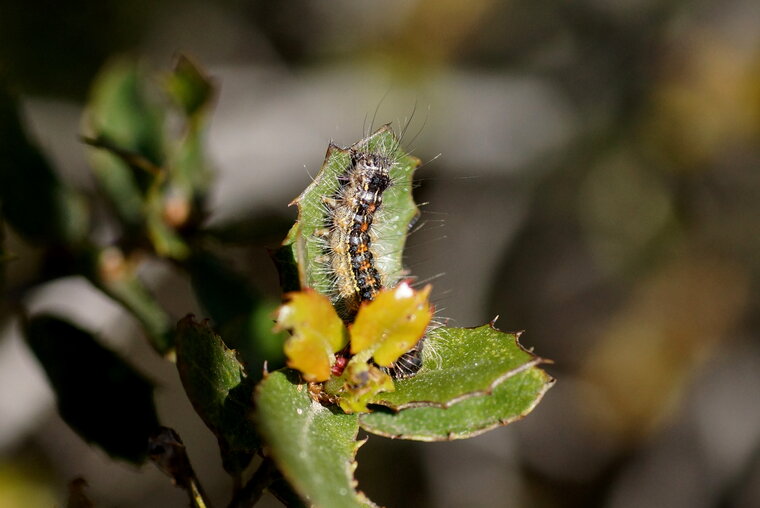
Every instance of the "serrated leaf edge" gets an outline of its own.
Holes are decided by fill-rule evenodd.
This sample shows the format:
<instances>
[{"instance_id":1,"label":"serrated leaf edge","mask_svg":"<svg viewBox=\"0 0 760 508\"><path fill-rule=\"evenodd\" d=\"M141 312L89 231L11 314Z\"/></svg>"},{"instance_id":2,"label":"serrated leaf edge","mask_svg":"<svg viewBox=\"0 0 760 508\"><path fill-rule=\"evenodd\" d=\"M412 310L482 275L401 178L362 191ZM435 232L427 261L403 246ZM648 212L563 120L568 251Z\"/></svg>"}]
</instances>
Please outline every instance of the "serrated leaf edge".
<instances>
[{"instance_id":1,"label":"serrated leaf edge","mask_svg":"<svg viewBox=\"0 0 760 508\"><path fill-rule=\"evenodd\" d=\"M346 464L355 499L359 502L364 504L369 508L384 508L374 503L361 491L357 490L358 482L354 474L358 466L356 458L359 448L367 442L368 438L357 440L359 429L362 424L358 423L356 432L353 436L354 444L351 456L349 460ZM297 484L292 475L287 469L281 467L277 454L273 452L272 448L264 441L265 456L271 457L275 462L278 467L278 469L302 499L309 503L312 503L310 499L298 490ZM280 369L277 371L269 372L265 372L264 376L254 389L254 401L258 399L264 381L274 372L281 372L286 369ZM298 384L297 390L305 389L308 390L306 381ZM303 378L299 372L293 369L287 369L296 373L302 382ZM329 508L312 504L312 508ZM258 427L258 414L254 421ZM312 403L318 403L313 400Z\"/></svg>"},{"instance_id":2,"label":"serrated leaf edge","mask_svg":"<svg viewBox=\"0 0 760 508\"><path fill-rule=\"evenodd\" d=\"M442 442L462 439L466 439L477 436L494 429L500 427L513 423L522 419L532 412L541 401L546 393L555 383L557 380L544 371L541 371L547 379L539 393L534 399L532 404L521 413L513 417L499 420L494 423L468 433L461 433L449 432L446 437L439 438L432 436L420 436L412 434L391 434L376 430L364 422L363 414L359 414L359 424L362 429L376 435L392 439L402 439L419 441L424 442ZM421 406L424 407L436 407L434 406ZM447 409L445 406L440 409ZM490 394L486 394L485 396L490 396Z\"/></svg>"},{"instance_id":3,"label":"serrated leaf edge","mask_svg":"<svg viewBox=\"0 0 760 508\"><path fill-rule=\"evenodd\" d=\"M531 351L525 348L520 344L519 339L523 332L504 332L494 327L495 319L485 325L474 327L467 327L466 329L473 330L487 326L496 331L507 336L511 334L515 336L515 343L520 350L532 356L532 360L520 366L505 373L493 380L489 386L483 390L478 390L464 393L445 402L425 401L413 401L398 405L382 400L374 400L368 403L370 405L377 405L389 408L395 412L401 411L405 409L423 407L436 407L445 409L470 398L474 397L491 395L496 387L508 379L538 365L545 364L553 364L552 360L542 358L536 355ZM555 382L555 379L542 370L549 378L547 383L551 385Z\"/></svg>"}]
</instances>

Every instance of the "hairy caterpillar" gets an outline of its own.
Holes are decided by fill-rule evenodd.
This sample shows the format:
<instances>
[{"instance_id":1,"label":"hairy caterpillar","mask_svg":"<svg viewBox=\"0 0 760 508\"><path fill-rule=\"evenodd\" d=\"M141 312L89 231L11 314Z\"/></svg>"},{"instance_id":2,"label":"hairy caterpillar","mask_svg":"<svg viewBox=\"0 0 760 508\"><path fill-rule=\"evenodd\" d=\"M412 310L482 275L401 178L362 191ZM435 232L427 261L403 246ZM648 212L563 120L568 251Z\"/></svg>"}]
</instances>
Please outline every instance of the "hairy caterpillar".
<instances>
[{"instance_id":1,"label":"hairy caterpillar","mask_svg":"<svg viewBox=\"0 0 760 508\"><path fill-rule=\"evenodd\" d=\"M372 135L346 149L330 148L347 151L348 159L343 168L335 173L337 185L327 195L322 195L323 227L314 230L313 237L322 253L314 259L321 265L320 269L326 276L328 287L320 289L331 295L341 317L348 323L352 322L362 302L373 300L381 288L394 288L406 273L397 264L401 251L388 250L387 235L398 235L393 226L398 214L392 203L384 206L384 195L395 191L409 193L408 182L406 188L395 189L395 185L404 185L404 179L399 179L396 170L402 157L407 157L400 149L398 142L387 124ZM392 376L398 378L413 375L421 366L422 340L416 347L387 369ZM409 227L415 222L416 216L409 223Z\"/></svg>"}]
</instances>

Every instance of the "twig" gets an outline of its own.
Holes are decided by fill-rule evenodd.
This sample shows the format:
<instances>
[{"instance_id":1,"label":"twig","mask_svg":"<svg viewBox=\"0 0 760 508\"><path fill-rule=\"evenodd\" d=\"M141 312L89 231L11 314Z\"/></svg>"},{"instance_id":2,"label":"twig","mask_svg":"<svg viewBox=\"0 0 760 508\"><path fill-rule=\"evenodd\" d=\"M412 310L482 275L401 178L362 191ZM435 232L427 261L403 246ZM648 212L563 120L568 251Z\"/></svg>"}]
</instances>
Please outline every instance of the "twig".
<instances>
[{"instance_id":1,"label":"twig","mask_svg":"<svg viewBox=\"0 0 760 508\"><path fill-rule=\"evenodd\" d=\"M174 429L166 427L160 427L149 440L149 457L163 473L170 477L175 485L186 490L193 508L212 508L193 470L181 439Z\"/></svg>"}]
</instances>

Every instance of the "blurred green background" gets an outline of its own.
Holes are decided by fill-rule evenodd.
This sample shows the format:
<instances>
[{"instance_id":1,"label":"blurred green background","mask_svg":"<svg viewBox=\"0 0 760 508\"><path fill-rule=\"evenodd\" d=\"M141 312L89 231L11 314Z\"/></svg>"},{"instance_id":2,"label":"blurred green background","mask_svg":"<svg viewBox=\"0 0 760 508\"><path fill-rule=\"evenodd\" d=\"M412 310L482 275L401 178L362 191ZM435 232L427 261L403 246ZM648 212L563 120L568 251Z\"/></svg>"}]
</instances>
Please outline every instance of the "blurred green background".
<instances>
[{"instance_id":1,"label":"blurred green background","mask_svg":"<svg viewBox=\"0 0 760 508\"><path fill-rule=\"evenodd\" d=\"M0 76L20 95L27 126L66 182L89 193L96 189L79 139L82 111L94 76L112 57L128 54L154 69L167 69L177 51L193 55L221 85L207 147L215 172L209 226L230 231L238 244L223 253L261 289L278 298L276 273L264 247L275 247L296 215L286 206L318 170L329 140L345 146L360 138L370 120L402 126L411 118L405 146L427 163L418 173L424 226L410 237L406 263L421 280L433 278L433 294L441 316L458 326L476 326L497 316L503 330L526 330L521 342L556 363L548 368L559 382L525 421L462 442L422 444L371 438L359 453L359 487L377 502L392 507L760 507L760 4L754 0L558 0L218 1L57 2L4 0L0 5ZM85 445L60 419L42 371L22 340L11 307L3 304L0 331L0 507L63 505L69 480L84 475L97 507L184 506L186 497L151 466L135 469ZM131 317L76 276L45 283L23 302L32 311L57 311L89 329L156 381L159 417L181 433L201 480L220 506L226 501L231 482L222 470L215 440L189 406L174 367L151 352ZM139 274L175 319L199 310L186 279L170 266L145 260ZM6 248L15 258L5 266L5 292L18 295L41 277L41 253L6 226ZM111 234L106 223L96 233L105 243Z\"/></svg>"}]
</instances>

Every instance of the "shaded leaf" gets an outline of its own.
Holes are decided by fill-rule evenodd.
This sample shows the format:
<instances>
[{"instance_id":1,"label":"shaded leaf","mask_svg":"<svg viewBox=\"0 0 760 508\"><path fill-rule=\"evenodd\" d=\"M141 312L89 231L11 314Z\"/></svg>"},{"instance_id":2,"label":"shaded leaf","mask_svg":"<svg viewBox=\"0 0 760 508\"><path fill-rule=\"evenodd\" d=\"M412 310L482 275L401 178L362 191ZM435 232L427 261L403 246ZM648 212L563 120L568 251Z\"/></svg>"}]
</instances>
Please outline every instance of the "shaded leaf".
<instances>
[{"instance_id":1,"label":"shaded leaf","mask_svg":"<svg viewBox=\"0 0 760 508\"><path fill-rule=\"evenodd\" d=\"M65 421L85 440L101 447L112 456L122 458L138 464L146 459L148 438L159 425L154 405L152 384L117 355L96 342L90 334L57 317L43 315L34 317L26 325L27 341L45 370L51 386L55 390L60 414Z\"/></svg>"},{"instance_id":2,"label":"shaded leaf","mask_svg":"<svg viewBox=\"0 0 760 508\"><path fill-rule=\"evenodd\" d=\"M157 98L151 95L146 85L149 81L149 77L137 62L129 58L117 58L106 65L96 78L92 87L87 115L88 126L96 138L104 138L126 151L139 155L157 167L163 165L163 128L164 116L163 109Z\"/></svg>"},{"instance_id":3,"label":"shaded leaf","mask_svg":"<svg viewBox=\"0 0 760 508\"><path fill-rule=\"evenodd\" d=\"M288 301L277 310L277 329L291 331L292 335L285 343L285 351L289 366L299 370L308 381L325 381L330 377L334 354L346 345L347 339L343 322L338 316L328 298L314 291L308 289L301 292L288 293L286 297Z\"/></svg>"},{"instance_id":4,"label":"shaded leaf","mask_svg":"<svg viewBox=\"0 0 760 508\"><path fill-rule=\"evenodd\" d=\"M375 299L362 305L350 330L351 353L355 354L369 350L378 365L388 367L402 355L414 347L423 335L432 315L432 309L428 302L431 285L427 286L420 291L414 291L406 282L402 282L396 288L379 292Z\"/></svg>"},{"instance_id":5,"label":"shaded leaf","mask_svg":"<svg viewBox=\"0 0 760 508\"><path fill-rule=\"evenodd\" d=\"M356 492L353 474L355 467L354 458L360 443L356 441L358 423L356 415L348 415L323 406L311 399L306 384L301 383L297 372L290 370L271 372L259 385L256 391L257 417L258 428L268 447L268 451L282 473L299 494L313 506L324 508L349 508L374 505L360 493Z\"/></svg>"},{"instance_id":6,"label":"shaded leaf","mask_svg":"<svg viewBox=\"0 0 760 508\"><path fill-rule=\"evenodd\" d=\"M199 66L185 55L179 55L173 71L166 77L164 85L169 95L182 109L187 116L194 116L207 106L213 97L214 93L214 86L210 79Z\"/></svg>"},{"instance_id":7,"label":"shaded leaf","mask_svg":"<svg viewBox=\"0 0 760 508\"><path fill-rule=\"evenodd\" d=\"M82 241L88 231L89 223L88 210L82 197L62 183L47 160L29 138L24 127L16 101L0 81L0 197L6 220L20 234L30 241L38 243L49 243L53 242L74 243Z\"/></svg>"},{"instance_id":8,"label":"shaded leaf","mask_svg":"<svg viewBox=\"0 0 760 508\"><path fill-rule=\"evenodd\" d=\"M163 110L149 94L145 87L146 78L137 63L129 59L118 59L111 62L100 72L93 85L86 115L87 137L96 140L101 149L90 151L90 161L95 175L123 221L133 227L141 225L144 214L143 200L153 183L157 168L161 167L164 161L163 134Z\"/></svg>"},{"instance_id":9,"label":"shaded leaf","mask_svg":"<svg viewBox=\"0 0 760 508\"><path fill-rule=\"evenodd\" d=\"M227 349L221 339L205 324L196 323L190 315L178 323L176 340L177 366L183 385L196 411L207 425L218 437L226 456L237 452L252 453L259 448L259 440L250 417L253 410L252 399L253 384L246 375L242 365L236 358L234 351Z\"/></svg>"}]
</instances>

